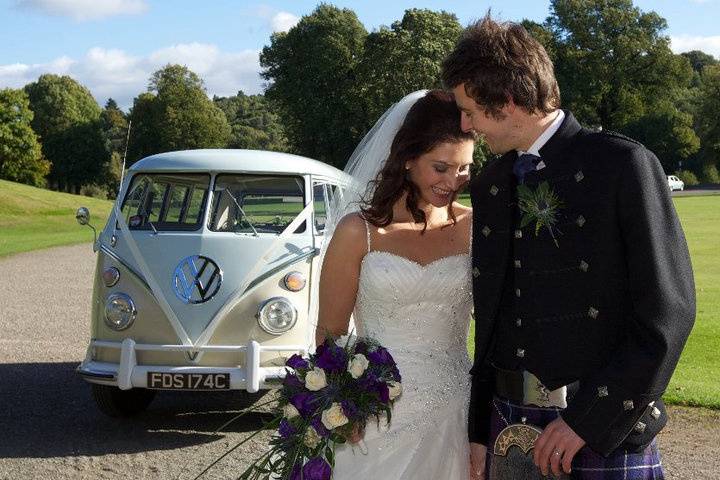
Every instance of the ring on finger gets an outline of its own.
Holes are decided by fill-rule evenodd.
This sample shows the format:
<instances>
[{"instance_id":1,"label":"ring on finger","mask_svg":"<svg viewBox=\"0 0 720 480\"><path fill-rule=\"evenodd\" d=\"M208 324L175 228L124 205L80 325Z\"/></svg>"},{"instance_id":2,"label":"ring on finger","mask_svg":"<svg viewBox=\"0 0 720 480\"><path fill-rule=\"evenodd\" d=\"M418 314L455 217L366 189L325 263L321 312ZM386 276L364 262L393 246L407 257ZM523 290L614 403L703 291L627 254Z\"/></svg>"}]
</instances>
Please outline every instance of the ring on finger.
<instances>
[{"instance_id":1,"label":"ring on finger","mask_svg":"<svg viewBox=\"0 0 720 480\"><path fill-rule=\"evenodd\" d=\"M562 454L563 453L558 450L556 450L552 453L556 456L561 456Z\"/></svg>"}]
</instances>

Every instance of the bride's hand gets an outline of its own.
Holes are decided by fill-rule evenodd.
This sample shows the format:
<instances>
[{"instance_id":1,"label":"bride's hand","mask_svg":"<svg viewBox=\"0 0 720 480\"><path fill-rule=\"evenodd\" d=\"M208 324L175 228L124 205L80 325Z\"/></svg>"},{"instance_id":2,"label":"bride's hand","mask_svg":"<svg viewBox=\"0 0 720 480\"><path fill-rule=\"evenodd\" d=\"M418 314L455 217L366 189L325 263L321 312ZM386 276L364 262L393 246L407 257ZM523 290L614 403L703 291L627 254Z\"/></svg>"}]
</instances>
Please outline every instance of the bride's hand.
<instances>
[{"instance_id":1,"label":"bride's hand","mask_svg":"<svg viewBox=\"0 0 720 480\"><path fill-rule=\"evenodd\" d=\"M486 461L487 449L484 445L476 443L470 443L470 475L469 480L486 480Z\"/></svg>"}]
</instances>

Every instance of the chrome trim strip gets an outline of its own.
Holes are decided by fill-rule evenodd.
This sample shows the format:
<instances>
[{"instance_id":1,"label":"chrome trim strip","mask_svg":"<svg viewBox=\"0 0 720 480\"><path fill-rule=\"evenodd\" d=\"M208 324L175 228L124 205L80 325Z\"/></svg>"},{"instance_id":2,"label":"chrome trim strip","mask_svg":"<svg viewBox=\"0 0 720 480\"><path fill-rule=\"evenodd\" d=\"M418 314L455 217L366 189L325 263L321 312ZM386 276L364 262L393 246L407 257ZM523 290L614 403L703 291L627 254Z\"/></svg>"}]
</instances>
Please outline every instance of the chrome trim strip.
<instances>
[{"instance_id":1,"label":"chrome trim strip","mask_svg":"<svg viewBox=\"0 0 720 480\"><path fill-rule=\"evenodd\" d=\"M313 248L313 249L289 260L271 269L259 276L249 283L243 294L247 292L270 277L292 265L300 262L303 260L317 256L320 252L320 248Z\"/></svg>"},{"instance_id":2,"label":"chrome trim strip","mask_svg":"<svg viewBox=\"0 0 720 480\"><path fill-rule=\"evenodd\" d=\"M112 372L103 371L99 370L94 370L90 368L81 365L77 367L76 372L80 375L84 377L94 378L108 380L116 380L116 374Z\"/></svg>"},{"instance_id":3,"label":"chrome trim strip","mask_svg":"<svg viewBox=\"0 0 720 480\"><path fill-rule=\"evenodd\" d=\"M134 275L139 282L143 285L150 294L154 297L154 295L148 284L142 276L135 270L131 267L114 252L112 251L106 246L103 243L100 247L101 252L107 255L121 265L133 275Z\"/></svg>"}]
</instances>

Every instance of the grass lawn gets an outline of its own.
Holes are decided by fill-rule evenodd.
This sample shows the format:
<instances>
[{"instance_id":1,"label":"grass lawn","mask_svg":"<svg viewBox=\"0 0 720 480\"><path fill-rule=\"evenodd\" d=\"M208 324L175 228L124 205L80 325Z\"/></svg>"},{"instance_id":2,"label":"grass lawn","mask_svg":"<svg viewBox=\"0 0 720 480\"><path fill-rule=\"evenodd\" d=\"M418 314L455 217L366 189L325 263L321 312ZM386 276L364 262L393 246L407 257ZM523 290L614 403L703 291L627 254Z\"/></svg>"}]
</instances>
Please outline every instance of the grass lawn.
<instances>
[{"instance_id":1,"label":"grass lawn","mask_svg":"<svg viewBox=\"0 0 720 480\"><path fill-rule=\"evenodd\" d=\"M112 202L100 200L88 197L56 192L7 181L0 180L0 256L54 246L72 244L92 241L93 235L91 229L79 225L75 219L75 212L79 206L89 207L91 214L91 223L100 230L104 225L112 207Z\"/></svg>"},{"instance_id":2,"label":"grass lawn","mask_svg":"<svg viewBox=\"0 0 720 480\"><path fill-rule=\"evenodd\" d=\"M676 197L674 201L687 238L694 269L697 295L697 316L695 325L664 398L667 403L709 407L720 410L720 344L720 249L719 245L720 233L720 196L696 196L694 197ZM474 328L471 329L468 347L472 353ZM469 205L469 197L466 193L460 197L459 202Z\"/></svg>"}]
</instances>

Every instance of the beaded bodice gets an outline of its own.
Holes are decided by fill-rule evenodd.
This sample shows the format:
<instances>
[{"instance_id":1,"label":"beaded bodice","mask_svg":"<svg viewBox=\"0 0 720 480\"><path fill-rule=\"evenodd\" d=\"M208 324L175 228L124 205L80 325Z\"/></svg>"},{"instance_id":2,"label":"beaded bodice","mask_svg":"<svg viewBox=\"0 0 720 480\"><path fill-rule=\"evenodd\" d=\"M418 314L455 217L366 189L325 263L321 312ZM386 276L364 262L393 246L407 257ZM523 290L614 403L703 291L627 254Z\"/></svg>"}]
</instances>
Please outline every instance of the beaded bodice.
<instances>
[{"instance_id":1,"label":"beaded bodice","mask_svg":"<svg viewBox=\"0 0 720 480\"><path fill-rule=\"evenodd\" d=\"M467 353L467 337L472 303L471 290L471 256L466 253L439 258L430 264L423 265L401 256L383 251L369 251L362 261L354 319L358 335L373 337L387 348L396 360L402 376L403 394L393 411L393 430L431 423L434 414L442 415L443 407L466 408L469 400L469 371L471 363Z\"/></svg>"}]
</instances>

